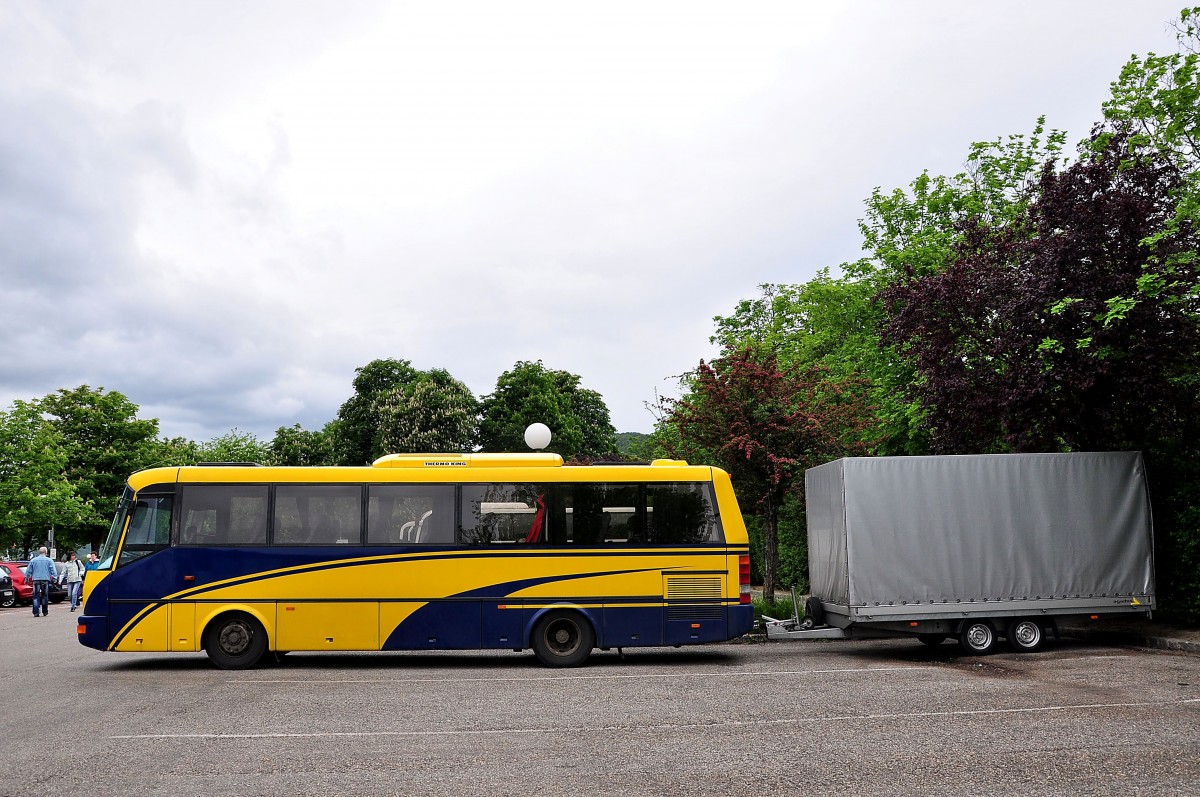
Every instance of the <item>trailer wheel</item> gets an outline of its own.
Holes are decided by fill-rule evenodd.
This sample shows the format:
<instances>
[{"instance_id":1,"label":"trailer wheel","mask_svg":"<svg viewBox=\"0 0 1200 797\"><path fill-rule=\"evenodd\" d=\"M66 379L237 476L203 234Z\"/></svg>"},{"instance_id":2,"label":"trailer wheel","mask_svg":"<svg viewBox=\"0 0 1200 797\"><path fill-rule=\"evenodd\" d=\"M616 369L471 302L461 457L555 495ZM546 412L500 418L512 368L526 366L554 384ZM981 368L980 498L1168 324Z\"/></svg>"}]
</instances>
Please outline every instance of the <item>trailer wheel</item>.
<instances>
[{"instance_id":1,"label":"trailer wheel","mask_svg":"<svg viewBox=\"0 0 1200 797\"><path fill-rule=\"evenodd\" d=\"M1036 620L1024 618L1014 621L1009 627L1006 635L1010 646L1017 652L1032 652L1040 648L1044 640L1044 633L1042 627Z\"/></svg>"},{"instance_id":2,"label":"trailer wheel","mask_svg":"<svg viewBox=\"0 0 1200 797\"><path fill-rule=\"evenodd\" d=\"M822 602L816 598L811 596L806 599L804 607L805 616L813 621L814 625L825 625L825 614Z\"/></svg>"},{"instance_id":3,"label":"trailer wheel","mask_svg":"<svg viewBox=\"0 0 1200 797\"><path fill-rule=\"evenodd\" d=\"M923 633L917 635L917 639L922 643L929 646L937 646L942 644L947 638L947 634L937 633Z\"/></svg>"},{"instance_id":4,"label":"trailer wheel","mask_svg":"<svg viewBox=\"0 0 1200 797\"><path fill-rule=\"evenodd\" d=\"M981 655L989 653L994 647L996 643L996 633L992 624L986 620L973 620L964 624L959 636L960 645L970 654Z\"/></svg>"}]
</instances>

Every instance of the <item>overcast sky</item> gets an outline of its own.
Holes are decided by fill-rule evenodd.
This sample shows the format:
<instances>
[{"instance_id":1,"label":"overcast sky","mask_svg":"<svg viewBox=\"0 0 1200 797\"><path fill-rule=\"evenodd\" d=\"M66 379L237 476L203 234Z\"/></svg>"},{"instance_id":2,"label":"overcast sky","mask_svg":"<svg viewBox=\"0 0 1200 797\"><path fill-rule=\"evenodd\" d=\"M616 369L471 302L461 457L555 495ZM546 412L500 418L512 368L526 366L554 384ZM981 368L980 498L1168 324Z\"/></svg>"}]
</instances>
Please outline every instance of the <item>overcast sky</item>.
<instances>
[{"instance_id":1,"label":"overcast sky","mask_svg":"<svg viewBox=\"0 0 1200 797\"><path fill-rule=\"evenodd\" d=\"M324 426L350 394L354 369L378 358L404 358L420 369L445 368L482 396L520 359L575 373L605 398L618 431L650 431L654 391L674 395L677 376L711 355L712 320L768 282L800 282L861 254L857 224L872 189L904 186L921 172L960 172L970 142L1030 131L1040 113L1077 142L1098 119L1111 82L1132 53L1173 52L1179 0L772 2L258 2L10 2L0 3L0 406L84 384L123 392L168 435L207 441L236 427L268 440L280 425Z\"/></svg>"}]
</instances>

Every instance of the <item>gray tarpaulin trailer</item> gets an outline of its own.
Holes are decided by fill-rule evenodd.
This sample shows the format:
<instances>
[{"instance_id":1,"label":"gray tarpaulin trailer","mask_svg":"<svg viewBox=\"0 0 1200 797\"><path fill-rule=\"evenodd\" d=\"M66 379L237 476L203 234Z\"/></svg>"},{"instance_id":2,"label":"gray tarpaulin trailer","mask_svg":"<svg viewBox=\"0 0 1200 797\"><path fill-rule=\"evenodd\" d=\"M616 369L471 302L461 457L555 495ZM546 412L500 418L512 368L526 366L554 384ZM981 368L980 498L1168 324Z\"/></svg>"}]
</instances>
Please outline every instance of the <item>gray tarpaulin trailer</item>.
<instances>
[{"instance_id":1,"label":"gray tarpaulin trailer","mask_svg":"<svg viewBox=\"0 0 1200 797\"><path fill-rule=\"evenodd\" d=\"M956 637L969 652L985 653L1003 636L1017 650L1035 650L1064 617L1148 613L1154 608L1153 530L1143 459L1137 452L845 458L806 471L806 486L811 597L806 604L806 620L768 621L769 638L912 635L931 645Z\"/></svg>"}]
</instances>

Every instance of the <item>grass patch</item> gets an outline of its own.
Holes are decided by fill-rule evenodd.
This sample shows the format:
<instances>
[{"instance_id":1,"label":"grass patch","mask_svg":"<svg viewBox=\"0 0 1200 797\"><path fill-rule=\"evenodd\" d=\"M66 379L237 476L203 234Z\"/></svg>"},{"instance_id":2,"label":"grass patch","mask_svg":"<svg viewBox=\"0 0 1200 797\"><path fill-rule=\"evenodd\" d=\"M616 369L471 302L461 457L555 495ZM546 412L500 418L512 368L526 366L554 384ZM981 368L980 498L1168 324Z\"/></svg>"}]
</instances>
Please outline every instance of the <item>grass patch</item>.
<instances>
[{"instance_id":1,"label":"grass patch","mask_svg":"<svg viewBox=\"0 0 1200 797\"><path fill-rule=\"evenodd\" d=\"M773 602L757 595L752 597L752 604L754 608L755 624L759 623L764 615L779 620L783 620L793 617L794 605L790 596L785 597L779 596Z\"/></svg>"}]
</instances>

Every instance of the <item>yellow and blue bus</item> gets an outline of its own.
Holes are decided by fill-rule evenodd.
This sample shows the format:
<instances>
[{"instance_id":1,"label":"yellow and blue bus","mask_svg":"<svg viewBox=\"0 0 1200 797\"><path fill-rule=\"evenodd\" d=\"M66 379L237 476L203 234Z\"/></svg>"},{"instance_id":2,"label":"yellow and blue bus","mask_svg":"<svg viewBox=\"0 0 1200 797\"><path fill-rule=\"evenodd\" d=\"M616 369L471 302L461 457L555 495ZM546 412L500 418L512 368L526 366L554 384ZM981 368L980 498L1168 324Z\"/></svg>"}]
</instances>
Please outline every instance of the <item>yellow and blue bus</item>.
<instances>
[{"instance_id":1,"label":"yellow and blue bus","mask_svg":"<svg viewBox=\"0 0 1200 797\"><path fill-rule=\"evenodd\" d=\"M529 649L547 666L578 666L595 649L685 645L730 640L751 631L748 536L729 478L723 470L666 459L639 465L565 465L557 454L390 454L365 467L269 467L233 463L149 469L130 476L96 570L88 572L78 633L81 644L105 651L206 652L218 668L241 669L290 651Z\"/></svg>"}]
</instances>

